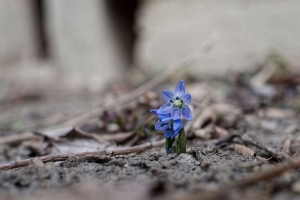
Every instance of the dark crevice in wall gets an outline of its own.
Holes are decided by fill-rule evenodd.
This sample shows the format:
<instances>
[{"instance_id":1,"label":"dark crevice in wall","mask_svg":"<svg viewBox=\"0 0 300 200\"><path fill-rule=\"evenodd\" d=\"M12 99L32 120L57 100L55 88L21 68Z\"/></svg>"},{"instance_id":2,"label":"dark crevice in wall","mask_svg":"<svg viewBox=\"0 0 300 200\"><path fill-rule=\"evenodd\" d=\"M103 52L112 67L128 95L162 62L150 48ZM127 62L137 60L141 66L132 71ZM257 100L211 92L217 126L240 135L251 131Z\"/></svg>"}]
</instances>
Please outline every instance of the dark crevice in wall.
<instances>
[{"instance_id":1,"label":"dark crevice in wall","mask_svg":"<svg viewBox=\"0 0 300 200\"><path fill-rule=\"evenodd\" d=\"M135 14L138 7L139 1L140 0L106 0L106 9L108 10L108 14L113 24L112 24L115 32L117 33L117 37L118 41L119 42L125 57L127 61L128 66L130 66L133 62L133 50L137 35L135 31Z\"/></svg>"},{"instance_id":2,"label":"dark crevice in wall","mask_svg":"<svg viewBox=\"0 0 300 200\"><path fill-rule=\"evenodd\" d=\"M49 45L46 30L45 13L46 9L45 8L45 4L44 0L33 0L34 10L34 16L36 24L36 37L37 35L36 41L38 52L38 57L41 59L47 59L50 57L49 52Z\"/></svg>"}]
</instances>

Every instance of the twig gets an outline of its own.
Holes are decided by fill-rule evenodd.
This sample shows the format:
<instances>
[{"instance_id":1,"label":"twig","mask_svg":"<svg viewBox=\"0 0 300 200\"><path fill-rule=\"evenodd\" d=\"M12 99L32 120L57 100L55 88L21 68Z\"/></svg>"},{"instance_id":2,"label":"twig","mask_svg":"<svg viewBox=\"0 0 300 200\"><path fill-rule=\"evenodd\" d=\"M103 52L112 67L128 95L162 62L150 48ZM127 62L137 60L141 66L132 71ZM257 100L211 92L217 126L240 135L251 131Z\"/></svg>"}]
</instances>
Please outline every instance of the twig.
<instances>
[{"instance_id":1,"label":"twig","mask_svg":"<svg viewBox=\"0 0 300 200\"><path fill-rule=\"evenodd\" d=\"M106 150L90 152L86 152L75 154L75 156L80 157L90 156L105 155L116 155L134 153L140 152L154 147L158 147L164 144L165 140L163 140L165 139L154 142L149 142L144 144L126 148L118 149L110 151L104 151ZM0 170L6 170L29 166L30 162L35 158L29 158L31 159L26 159L24 160L11 162L6 164L0 165ZM51 162L64 161L70 156L74 156L74 154L61 154L59 155L49 155L38 157L39 159L45 163L47 162Z\"/></svg>"}]
</instances>

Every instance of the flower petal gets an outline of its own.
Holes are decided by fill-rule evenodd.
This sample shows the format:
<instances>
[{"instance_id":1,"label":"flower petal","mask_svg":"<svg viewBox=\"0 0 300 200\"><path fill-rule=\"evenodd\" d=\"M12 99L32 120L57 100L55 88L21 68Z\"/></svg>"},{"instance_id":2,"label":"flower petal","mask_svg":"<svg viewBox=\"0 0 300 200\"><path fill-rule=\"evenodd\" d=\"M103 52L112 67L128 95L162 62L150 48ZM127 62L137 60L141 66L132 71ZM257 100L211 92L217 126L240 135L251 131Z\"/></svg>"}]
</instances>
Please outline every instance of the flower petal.
<instances>
[{"instance_id":1,"label":"flower petal","mask_svg":"<svg viewBox=\"0 0 300 200\"><path fill-rule=\"evenodd\" d=\"M180 129L178 130L173 132L173 134L171 138L173 139L176 138L179 133Z\"/></svg>"},{"instance_id":2,"label":"flower petal","mask_svg":"<svg viewBox=\"0 0 300 200\"><path fill-rule=\"evenodd\" d=\"M166 138L170 138L173 134L174 132L171 130L165 130L164 133L164 137Z\"/></svg>"},{"instance_id":3,"label":"flower petal","mask_svg":"<svg viewBox=\"0 0 300 200\"><path fill-rule=\"evenodd\" d=\"M158 109L157 113L160 114L166 114L171 113L172 109L173 109L173 105L170 103L166 103L164 104Z\"/></svg>"},{"instance_id":4,"label":"flower petal","mask_svg":"<svg viewBox=\"0 0 300 200\"><path fill-rule=\"evenodd\" d=\"M156 124L155 125L155 129L158 130L164 130L168 129L169 125L169 123L163 122L159 120L159 122L158 120Z\"/></svg>"},{"instance_id":5,"label":"flower petal","mask_svg":"<svg viewBox=\"0 0 300 200\"><path fill-rule=\"evenodd\" d=\"M174 99L174 93L172 91L168 90L164 90L162 94L163 97L166 102L170 102L170 100Z\"/></svg>"},{"instance_id":6,"label":"flower petal","mask_svg":"<svg viewBox=\"0 0 300 200\"><path fill-rule=\"evenodd\" d=\"M159 121L160 120L164 122L170 121L171 119L171 114L158 114Z\"/></svg>"},{"instance_id":7,"label":"flower petal","mask_svg":"<svg viewBox=\"0 0 300 200\"><path fill-rule=\"evenodd\" d=\"M149 111L153 114L156 114L157 116L157 113L158 109L153 109Z\"/></svg>"},{"instance_id":8,"label":"flower petal","mask_svg":"<svg viewBox=\"0 0 300 200\"><path fill-rule=\"evenodd\" d=\"M184 82L182 79L181 82L180 80L176 86L174 93L175 97L177 97L182 98L185 93L185 89Z\"/></svg>"},{"instance_id":9,"label":"flower petal","mask_svg":"<svg viewBox=\"0 0 300 200\"><path fill-rule=\"evenodd\" d=\"M177 120L181 118L182 114L182 109L180 108L178 109L173 109L173 111L171 113L171 117L173 120Z\"/></svg>"},{"instance_id":10,"label":"flower petal","mask_svg":"<svg viewBox=\"0 0 300 200\"><path fill-rule=\"evenodd\" d=\"M188 93L184 94L184 95L181 100L183 100L183 103L186 105L191 103L192 99L190 94Z\"/></svg>"},{"instance_id":11,"label":"flower petal","mask_svg":"<svg viewBox=\"0 0 300 200\"><path fill-rule=\"evenodd\" d=\"M177 119L179 120L174 120L173 123L173 129L176 133L176 131L181 129L183 127L183 123L182 123L181 119Z\"/></svg>"},{"instance_id":12,"label":"flower petal","mask_svg":"<svg viewBox=\"0 0 300 200\"><path fill-rule=\"evenodd\" d=\"M191 119L192 121L192 113L189 107L185 105L184 105L182 109L182 114L185 119L190 121Z\"/></svg>"}]
</instances>

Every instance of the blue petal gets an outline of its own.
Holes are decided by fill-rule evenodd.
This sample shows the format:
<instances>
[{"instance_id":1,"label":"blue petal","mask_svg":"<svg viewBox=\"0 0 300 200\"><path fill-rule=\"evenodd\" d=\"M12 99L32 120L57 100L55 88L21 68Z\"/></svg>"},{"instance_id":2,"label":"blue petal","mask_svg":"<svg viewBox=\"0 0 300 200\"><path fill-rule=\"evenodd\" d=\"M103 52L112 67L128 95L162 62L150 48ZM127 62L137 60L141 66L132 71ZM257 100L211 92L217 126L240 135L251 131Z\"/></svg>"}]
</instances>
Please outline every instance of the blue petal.
<instances>
[{"instance_id":1,"label":"blue petal","mask_svg":"<svg viewBox=\"0 0 300 200\"><path fill-rule=\"evenodd\" d=\"M171 114L158 114L158 117L161 121L166 122L171 120Z\"/></svg>"},{"instance_id":2,"label":"blue petal","mask_svg":"<svg viewBox=\"0 0 300 200\"><path fill-rule=\"evenodd\" d=\"M182 98L181 100L183 100L183 103L186 105L191 103L192 99L190 94L188 93L186 93Z\"/></svg>"},{"instance_id":3,"label":"blue petal","mask_svg":"<svg viewBox=\"0 0 300 200\"><path fill-rule=\"evenodd\" d=\"M173 92L168 90L164 90L162 94L163 97L166 102L168 102L173 99L174 99L174 93Z\"/></svg>"},{"instance_id":4,"label":"blue petal","mask_svg":"<svg viewBox=\"0 0 300 200\"><path fill-rule=\"evenodd\" d=\"M172 137L171 136L172 139L176 138L179 133L180 129L179 129L175 131L174 130Z\"/></svg>"},{"instance_id":5,"label":"blue petal","mask_svg":"<svg viewBox=\"0 0 300 200\"><path fill-rule=\"evenodd\" d=\"M165 130L164 133L164 137L166 138L170 138L173 134L174 132L171 130Z\"/></svg>"},{"instance_id":6,"label":"blue petal","mask_svg":"<svg viewBox=\"0 0 300 200\"><path fill-rule=\"evenodd\" d=\"M173 130L176 131L180 130L183 126L183 124L181 120L179 118L178 120L174 120L173 123Z\"/></svg>"},{"instance_id":7,"label":"blue petal","mask_svg":"<svg viewBox=\"0 0 300 200\"><path fill-rule=\"evenodd\" d=\"M171 112L171 117L173 120L177 120L181 118L182 114L182 109L180 108L178 109L173 109L172 114Z\"/></svg>"},{"instance_id":8,"label":"blue petal","mask_svg":"<svg viewBox=\"0 0 300 200\"><path fill-rule=\"evenodd\" d=\"M154 109L150 110L151 113L157 115L157 113L158 109Z\"/></svg>"},{"instance_id":9,"label":"blue petal","mask_svg":"<svg viewBox=\"0 0 300 200\"><path fill-rule=\"evenodd\" d=\"M168 154L171 154L172 152L172 148L169 148L168 150Z\"/></svg>"},{"instance_id":10,"label":"blue petal","mask_svg":"<svg viewBox=\"0 0 300 200\"><path fill-rule=\"evenodd\" d=\"M184 82L182 79L181 82L180 80L176 86L174 93L176 97L182 98L185 93L185 89Z\"/></svg>"},{"instance_id":11,"label":"blue petal","mask_svg":"<svg viewBox=\"0 0 300 200\"><path fill-rule=\"evenodd\" d=\"M166 103L162 105L157 112L159 114L166 114L171 113L172 109L173 109L173 105L170 103Z\"/></svg>"},{"instance_id":12,"label":"blue petal","mask_svg":"<svg viewBox=\"0 0 300 200\"><path fill-rule=\"evenodd\" d=\"M182 114L185 119L190 121L191 119L192 121L192 113L189 107L185 105L184 105L182 109Z\"/></svg>"},{"instance_id":13,"label":"blue petal","mask_svg":"<svg viewBox=\"0 0 300 200\"><path fill-rule=\"evenodd\" d=\"M155 125L155 129L158 130L165 130L169 128L169 123L163 122L159 120L159 122L158 120L156 124Z\"/></svg>"}]
</instances>

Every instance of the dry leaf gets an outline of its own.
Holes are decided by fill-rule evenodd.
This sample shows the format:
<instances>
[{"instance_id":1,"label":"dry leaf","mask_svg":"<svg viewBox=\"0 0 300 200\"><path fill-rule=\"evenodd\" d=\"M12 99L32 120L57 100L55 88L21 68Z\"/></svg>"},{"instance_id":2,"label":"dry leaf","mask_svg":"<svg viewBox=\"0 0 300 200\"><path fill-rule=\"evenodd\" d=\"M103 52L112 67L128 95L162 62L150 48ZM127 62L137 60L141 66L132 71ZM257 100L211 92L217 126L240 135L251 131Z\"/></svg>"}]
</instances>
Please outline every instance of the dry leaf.
<instances>
[{"instance_id":1,"label":"dry leaf","mask_svg":"<svg viewBox=\"0 0 300 200\"><path fill-rule=\"evenodd\" d=\"M233 105L232 105L225 103L216 103L218 104L214 104L213 103L212 108L217 114L218 115L224 116L229 115L238 115L242 113L242 110L239 108Z\"/></svg>"},{"instance_id":2,"label":"dry leaf","mask_svg":"<svg viewBox=\"0 0 300 200\"><path fill-rule=\"evenodd\" d=\"M263 110L261 114L263 116L261 117L272 118L283 119L295 117L296 115L295 111L286 109L276 108L267 108Z\"/></svg>"},{"instance_id":3,"label":"dry leaf","mask_svg":"<svg viewBox=\"0 0 300 200\"><path fill-rule=\"evenodd\" d=\"M214 129L213 138L225 137L229 135L228 131L227 130L222 128L218 126L215 126Z\"/></svg>"},{"instance_id":4,"label":"dry leaf","mask_svg":"<svg viewBox=\"0 0 300 200\"><path fill-rule=\"evenodd\" d=\"M217 116L213 110L209 107L206 107L202 112L194 121L192 126L192 130L196 130L197 129L202 128L207 124L215 124L215 123L217 120Z\"/></svg>"},{"instance_id":5,"label":"dry leaf","mask_svg":"<svg viewBox=\"0 0 300 200\"><path fill-rule=\"evenodd\" d=\"M251 149L243 145L235 144L234 147L235 151L239 154L241 154L245 156L247 156L256 157L256 153Z\"/></svg>"},{"instance_id":6,"label":"dry leaf","mask_svg":"<svg viewBox=\"0 0 300 200\"><path fill-rule=\"evenodd\" d=\"M129 132L127 133L118 133L104 134L100 134L92 133L91 135L95 138L100 141L104 140L107 141L113 141L117 143L121 143L125 141L126 140L127 140L132 136L136 134L133 132Z\"/></svg>"},{"instance_id":7,"label":"dry leaf","mask_svg":"<svg viewBox=\"0 0 300 200\"><path fill-rule=\"evenodd\" d=\"M208 140L212 138L212 135L214 131L214 127L211 125L206 126L205 128L194 130L193 132L196 137L206 140Z\"/></svg>"}]
</instances>

